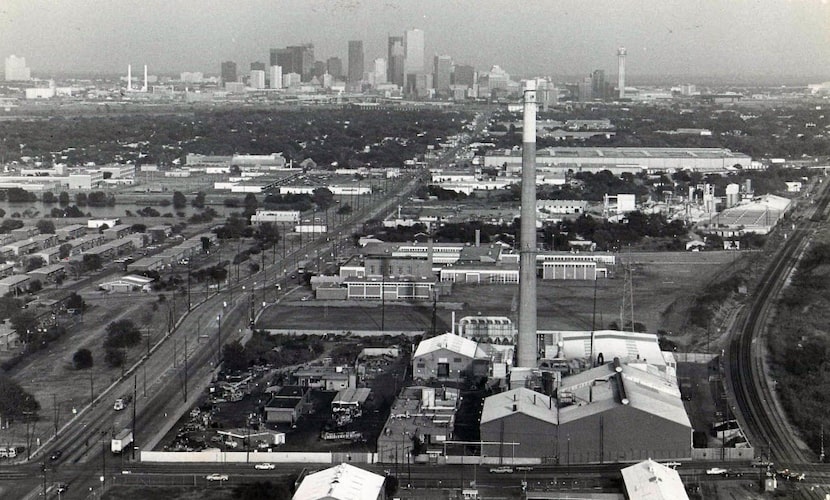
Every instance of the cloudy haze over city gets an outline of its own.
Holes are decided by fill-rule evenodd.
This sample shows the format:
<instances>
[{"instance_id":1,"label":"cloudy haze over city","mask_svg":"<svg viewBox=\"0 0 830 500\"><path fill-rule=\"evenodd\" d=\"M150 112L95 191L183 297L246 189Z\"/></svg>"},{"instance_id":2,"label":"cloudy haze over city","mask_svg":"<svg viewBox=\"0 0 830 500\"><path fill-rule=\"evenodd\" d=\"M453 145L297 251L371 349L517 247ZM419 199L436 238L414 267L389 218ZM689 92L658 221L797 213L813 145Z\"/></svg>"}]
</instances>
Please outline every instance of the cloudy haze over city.
<instances>
[{"instance_id":1,"label":"cloudy haze over city","mask_svg":"<svg viewBox=\"0 0 830 500\"><path fill-rule=\"evenodd\" d=\"M346 56L348 40L363 40L367 60L386 55L386 37L414 27L425 31L426 54L448 54L460 62L482 68L497 64L516 75L576 75L615 65L616 47L627 46L630 75L685 75L739 78L747 75L825 77L830 73L830 6L826 0L688 1L623 0L588 2L568 0L547 1L453 0L345 0L210 2L209 7L201 0L100 1L4 0L0 9L0 53L25 55L34 75L48 76L52 72L122 72L128 63L149 65L153 72L201 71L218 74L221 60L250 61L267 60L269 48L313 42L317 58Z\"/></svg>"}]
</instances>

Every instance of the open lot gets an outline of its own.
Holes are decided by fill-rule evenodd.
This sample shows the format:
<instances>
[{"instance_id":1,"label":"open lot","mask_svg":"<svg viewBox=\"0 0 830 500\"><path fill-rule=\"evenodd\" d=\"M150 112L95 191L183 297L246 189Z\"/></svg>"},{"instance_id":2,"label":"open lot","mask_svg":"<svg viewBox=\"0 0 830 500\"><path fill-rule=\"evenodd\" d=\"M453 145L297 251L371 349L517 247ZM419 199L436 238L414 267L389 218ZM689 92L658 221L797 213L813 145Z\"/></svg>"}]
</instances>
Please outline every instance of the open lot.
<instances>
[{"instance_id":1,"label":"open lot","mask_svg":"<svg viewBox=\"0 0 830 500\"><path fill-rule=\"evenodd\" d=\"M749 252L711 252L627 253L618 255L618 264L611 271L612 278L595 281L537 281L538 328L543 329L575 329L608 328L613 321L619 323L625 279L625 265L631 264L633 292L634 321L645 325L648 332L669 331L680 349L701 347L705 341L695 329L688 327L688 310L702 289L738 259L749 258ZM311 295L306 289L294 297L266 310L258 323L259 328L346 331L379 330L411 330L430 331L432 327L432 304L387 302L384 306L379 302L299 300L302 295ZM506 316L517 321L519 288L515 285L464 285L453 285L452 295L441 297L436 306L436 331L441 332L450 331L452 310L456 312L456 321L465 316L490 315ZM596 294L596 310L593 305Z\"/></svg>"}]
</instances>

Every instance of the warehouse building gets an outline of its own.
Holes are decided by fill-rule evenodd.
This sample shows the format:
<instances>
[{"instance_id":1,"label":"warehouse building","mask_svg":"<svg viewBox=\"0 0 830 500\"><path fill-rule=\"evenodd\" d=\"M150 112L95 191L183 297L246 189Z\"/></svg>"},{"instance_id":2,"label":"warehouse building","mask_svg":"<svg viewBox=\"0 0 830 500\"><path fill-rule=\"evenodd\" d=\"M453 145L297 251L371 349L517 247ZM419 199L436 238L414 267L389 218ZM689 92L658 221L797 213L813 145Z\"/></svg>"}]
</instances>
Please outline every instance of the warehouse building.
<instances>
[{"instance_id":1,"label":"warehouse building","mask_svg":"<svg viewBox=\"0 0 830 500\"><path fill-rule=\"evenodd\" d=\"M436 380L441 381L461 382L468 376L487 376L488 370L488 355L480 349L475 341L450 333L446 333L420 342L412 357L413 377L416 381Z\"/></svg>"},{"instance_id":2,"label":"warehouse building","mask_svg":"<svg viewBox=\"0 0 830 500\"><path fill-rule=\"evenodd\" d=\"M692 428L676 384L642 370L615 361L563 379L557 390L557 397L551 397L523 387L488 397L485 401L480 422L481 440L492 444L483 446L482 454L507 460L511 458L536 458L545 463L574 464L638 461L648 459L671 460L691 458ZM648 432L632 432L637 429L648 429Z\"/></svg>"},{"instance_id":3,"label":"warehouse building","mask_svg":"<svg viewBox=\"0 0 830 500\"><path fill-rule=\"evenodd\" d=\"M626 497L630 500L688 500L688 496L679 474L676 470L649 459L621 469Z\"/></svg>"},{"instance_id":4,"label":"warehouse building","mask_svg":"<svg viewBox=\"0 0 830 500\"><path fill-rule=\"evenodd\" d=\"M293 496L291 500L382 500L386 498L384 489L385 477L342 462L340 465L309 474L305 476Z\"/></svg>"},{"instance_id":5,"label":"warehouse building","mask_svg":"<svg viewBox=\"0 0 830 500\"><path fill-rule=\"evenodd\" d=\"M537 150L536 163L539 167L557 167L575 172L594 172L609 170L616 175L625 172L646 172L651 173L678 170L686 170L704 172L723 172L739 169L751 168L752 158L744 154L721 148L671 148L655 147L649 148L552 147ZM520 175L522 154L520 149L512 150L495 150L487 153L484 158L484 167L505 167L506 172L511 175Z\"/></svg>"}]
</instances>

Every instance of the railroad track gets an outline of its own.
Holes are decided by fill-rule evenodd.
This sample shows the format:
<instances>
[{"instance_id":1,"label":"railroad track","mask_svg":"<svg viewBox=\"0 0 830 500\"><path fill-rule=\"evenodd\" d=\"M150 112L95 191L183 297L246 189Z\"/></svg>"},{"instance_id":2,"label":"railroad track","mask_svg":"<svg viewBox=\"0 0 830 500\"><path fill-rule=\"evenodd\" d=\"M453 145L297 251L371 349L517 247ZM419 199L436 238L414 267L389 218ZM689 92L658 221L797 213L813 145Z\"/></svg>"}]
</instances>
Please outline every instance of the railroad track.
<instances>
[{"instance_id":1,"label":"railroad track","mask_svg":"<svg viewBox=\"0 0 830 500\"><path fill-rule=\"evenodd\" d=\"M764 271L750 307L741 314L738 322L739 328L731 337L726 354L728 379L731 383L739 416L743 420L742 425L751 444L757 449L767 449L770 456L779 463L792 464L808 464L815 461L814 453L799 444L799 440L793 435L785 414L778 404L765 374L765 362L766 350L763 336L767 321L774 307L774 301L784 286L787 277L797 264L798 258L807 246L816 223L822 219L830 201L830 194L825 181L811 215L799 223L775 255L772 264Z\"/></svg>"}]
</instances>

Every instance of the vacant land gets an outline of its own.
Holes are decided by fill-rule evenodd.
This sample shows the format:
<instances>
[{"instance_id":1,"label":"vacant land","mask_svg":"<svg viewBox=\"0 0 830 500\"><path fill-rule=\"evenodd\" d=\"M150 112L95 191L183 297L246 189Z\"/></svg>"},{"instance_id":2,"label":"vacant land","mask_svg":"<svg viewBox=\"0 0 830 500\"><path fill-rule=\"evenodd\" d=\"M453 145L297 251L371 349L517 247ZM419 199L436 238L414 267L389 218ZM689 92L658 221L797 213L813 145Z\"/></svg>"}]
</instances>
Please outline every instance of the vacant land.
<instances>
[{"instance_id":1,"label":"vacant land","mask_svg":"<svg viewBox=\"0 0 830 500\"><path fill-rule=\"evenodd\" d=\"M537 281L537 301L538 329L584 330L610 328L612 323L619 324L625 280L625 269L630 263L632 290L627 294L624 324L630 320L630 304L633 299L635 323L642 323L648 332L671 331L671 340L677 343L679 349L700 347L706 342L705 333L698 328L689 326L689 309L706 286L717 281L736 261L752 257L748 252L678 252L618 254L618 264L608 273L613 278L590 281ZM319 300L289 300L269 309L260 318L258 327L279 329L349 331L382 330L406 330L431 331L433 309L431 303L363 302L330 302ZM463 285L453 285L452 295L440 297L435 309L436 330L440 333L450 331L453 311L457 321L465 316L507 316L516 323L519 305L519 289L517 285Z\"/></svg>"}]
</instances>

